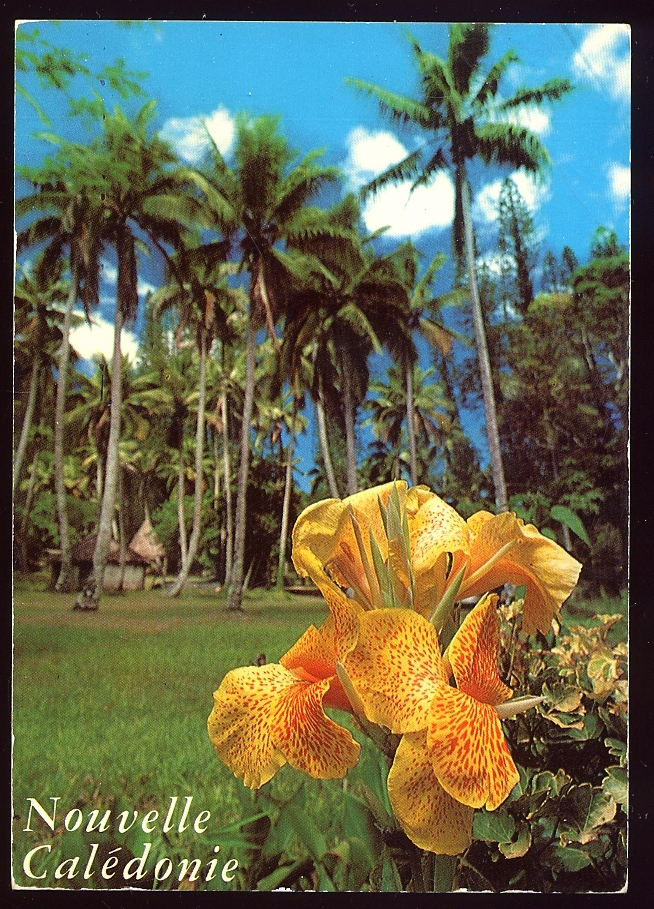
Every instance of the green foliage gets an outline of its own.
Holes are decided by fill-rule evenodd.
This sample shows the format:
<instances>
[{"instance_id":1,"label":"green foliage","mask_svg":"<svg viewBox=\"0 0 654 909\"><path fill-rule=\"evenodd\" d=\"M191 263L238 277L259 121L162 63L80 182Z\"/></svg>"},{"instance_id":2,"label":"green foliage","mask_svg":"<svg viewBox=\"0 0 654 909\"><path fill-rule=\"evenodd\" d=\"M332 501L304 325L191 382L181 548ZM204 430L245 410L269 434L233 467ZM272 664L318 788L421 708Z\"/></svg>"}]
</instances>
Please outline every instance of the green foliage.
<instances>
[{"instance_id":1,"label":"green foliage","mask_svg":"<svg viewBox=\"0 0 654 909\"><path fill-rule=\"evenodd\" d=\"M626 620L623 611L595 615L595 604L567 605L550 641L531 639L529 649L513 625L520 617L520 604L505 607L503 630L507 678L518 691L542 694L547 698L534 714L525 714L505 722L505 729L521 778L507 801L494 812L480 811L475 814L473 832L474 841L459 869L458 883L473 889L487 889L488 882L497 890L526 889L548 892L616 891L623 887L626 877L627 768L626 756L627 710Z\"/></svg>"}]
</instances>

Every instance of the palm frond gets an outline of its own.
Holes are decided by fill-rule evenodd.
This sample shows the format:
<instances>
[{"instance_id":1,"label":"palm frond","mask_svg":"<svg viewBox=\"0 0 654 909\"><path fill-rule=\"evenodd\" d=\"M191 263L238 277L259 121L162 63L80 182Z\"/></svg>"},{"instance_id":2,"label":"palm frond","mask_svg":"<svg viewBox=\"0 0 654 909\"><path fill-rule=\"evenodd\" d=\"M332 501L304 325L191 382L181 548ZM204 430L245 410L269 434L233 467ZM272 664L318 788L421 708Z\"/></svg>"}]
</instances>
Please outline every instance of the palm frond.
<instances>
[{"instance_id":1,"label":"palm frond","mask_svg":"<svg viewBox=\"0 0 654 909\"><path fill-rule=\"evenodd\" d=\"M364 186L360 191L360 196L362 200L369 196L373 196L386 185L411 178L415 177L419 172L419 163L423 152L421 148L411 153L404 159L391 167Z\"/></svg>"},{"instance_id":2,"label":"palm frond","mask_svg":"<svg viewBox=\"0 0 654 909\"><path fill-rule=\"evenodd\" d=\"M478 107L484 107L488 102L490 98L494 98L497 93L500 79L511 64L519 62L517 54L510 48L491 68L472 101L472 103Z\"/></svg>"},{"instance_id":3,"label":"palm frond","mask_svg":"<svg viewBox=\"0 0 654 909\"><path fill-rule=\"evenodd\" d=\"M475 135L476 149L485 164L495 163L523 169L538 175L551 163L549 153L536 134L526 128L510 124L489 123L476 128Z\"/></svg>"},{"instance_id":4,"label":"palm frond","mask_svg":"<svg viewBox=\"0 0 654 909\"><path fill-rule=\"evenodd\" d=\"M367 82L352 78L346 78L346 84L352 85L360 92L374 97L378 102L382 113L389 115L392 121L399 122L404 124L415 123L421 126L428 127L429 123L429 109L421 102L387 90Z\"/></svg>"},{"instance_id":5,"label":"palm frond","mask_svg":"<svg viewBox=\"0 0 654 909\"><path fill-rule=\"evenodd\" d=\"M528 105L540 105L546 102L559 100L566 94L573 90L573 86L568 79L557 77L548 81L538 88L521 88L509 99L498 106L497 110L509 110Z\"/></svg>"},{"instance_id":6,"label":"palm frond","mask_svg":"<svg viewBox=\"0 0 654 909\"><path fill-rule=\"evenodd\" d=\"M429 184L434 174L438 172L449 168L449 163L444 151L443 147L439 147L422 169L419 175L411 187L411 193L420 186Z\"/></svg>"},{"instance_id":7,"label":"palm frond","mask_svg":"<svg viewBox=\"0 0 654 909\"><path fill-rule=\"evenodd\" d=\"M455 23L450 26L450 35L448 59L454 82L454 88L461 97L469 93L472 76L478 71L481 60L488 53L490 46L490 28L488 24L482 23Z\"/></svg>"}]
</instances>

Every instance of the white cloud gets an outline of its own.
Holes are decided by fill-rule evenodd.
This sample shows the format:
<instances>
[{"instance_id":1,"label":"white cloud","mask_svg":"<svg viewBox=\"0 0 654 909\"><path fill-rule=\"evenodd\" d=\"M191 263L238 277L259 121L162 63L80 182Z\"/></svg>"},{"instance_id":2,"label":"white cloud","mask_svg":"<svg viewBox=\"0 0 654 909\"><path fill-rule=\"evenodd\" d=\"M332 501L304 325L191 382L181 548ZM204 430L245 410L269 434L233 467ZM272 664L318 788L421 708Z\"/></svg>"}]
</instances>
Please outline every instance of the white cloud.
<instances>
[{"instance_id":1,"label":"white cloud","mask_svg":"<svg viewBox=\"0 0 654 909\"><path fill-rule=\"evenodd\" d=\"M94 354L101 354L110 362L113 356L114 325L100 316L94 315L90 326L86 321L79 326L71 330L70 341L72 346L82 359L91 359ZM133 362L136 358L138 347L138 342L133 332L124 328L121 337L121 347L123 355L127 355Z\"/></svg>"},{"instance_id":2,"label":"white cloud","mask_svg":"<svg viewBox=\"0 0 654 909\"><path fill-rule=\"evenodd\" d=\"M364 127L357 127L348 134L346 141L349 153L344 169L351 181L353 188L357 189L393 165L400 163L409 153L398 139L390 133L385 131L369 132Z\"/></svg>"},{"instance_id":3,"label":"white cloud","mask_svg":"<svg viewBox=\"0 0 654 909\"><path fill-rule=\"evenodd\" d=\"M220 106L208 116L200 115L183 118L171 118L166 121L161 131L161 136L172 144L180 157L192 165L198 164L210 145L207 131L223 156L228 155L232 147L235 136L235 120L226 108Z\"/></svg>"},{"instance_id":4,"label":"white cloud","mask_svg":"<svg viewBox=\"0 0 654 909\"><path fill-rule=\"evenodd\" d=\"M549 198L549 186L545 181L540 182L530 175L522 171L514 171L510 176L532 214L544 202ZM485 186L478 192L473 205L473 219L479 222L483 221L491 223L498 219L498 205L503 179L499 179Z\"/></svg>"},{"instance_id":5,"label":"white cloud","mask_svg":"<svg viewBox=\"0 0 654 909\"><path fill-rule=\"evenodd\" d=\"M523 127L540 136L544 136L549 133L551 126L551 117L549 112L532 106L520 108L510 111L505 118L505 121L514 125Z\"/></svg>"},{"instance_id":6,"label":"white cloud","mask_svg":"<svg viewBox=\"0 0 654 909\"><path fill-rule=\"evenodd\" d=\"M630 167L621 165L618 163L613 163L608 166L607 170L610 186L610 191L616 202L620 203L625 201L629 197L631 190L631 172Z\"/></svg>"},{"instance_id":7,"label":"white cloud","mask_svg":"<svg viewBox=\"0 0 654 909\"><path fill-rule=\"evenodd\" d=\"M416 235L432 228L442 229L451 225L454 215L454 188L448 173L439 172L428 186L420 186L411 194L411 185L408 181L395 185L389 185L378 192L375 197L365 203L362 214L367 230L373 231L388 225L385 236L396 237Z\"/></svg>"},{"instance_id":8,"label":"white cloud","mask_svg":"<svg viewBox=\"0 0 654 909\"><path fill-rule=\"evenodd\" d=\"M385 236L394 237L414 236L432 228L443 229L452 223L454 212L454 187L448 173L439 171L429 185L419 187L412 193L410 180L387 185L363 204L362 215L367 230L372 231L388 226ZM347 136L348 156L342 168L349 178L350 187L355 191L392 166L407 157L408 151L394 135L385 131L370 132L358 126Z\"/></svg>"},{"instance_id":9,"label":"white cloud","mask_svg":"<svg viewBox=\"0 0 654 909\"><path fill-rule=\"evenodd\" d=\"M572 69L577 79L590 81L596 88L607 91L616 99L629 100L631 91L630 40L629 26L617 24L600 24L590 27L579 49L574 55L572 61Z\"/></svg>"}]
</instances>

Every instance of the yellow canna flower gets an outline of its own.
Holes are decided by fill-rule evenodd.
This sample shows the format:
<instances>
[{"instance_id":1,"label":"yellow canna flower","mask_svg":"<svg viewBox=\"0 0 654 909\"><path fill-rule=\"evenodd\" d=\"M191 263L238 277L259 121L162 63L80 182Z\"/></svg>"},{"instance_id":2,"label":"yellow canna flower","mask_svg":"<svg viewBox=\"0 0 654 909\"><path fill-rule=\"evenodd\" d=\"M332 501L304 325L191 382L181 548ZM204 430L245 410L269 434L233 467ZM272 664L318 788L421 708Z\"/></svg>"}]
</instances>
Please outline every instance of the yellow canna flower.
<instances>
[{"instance_id":1,"label":"yellow canna flower","mask_svg":"<svg viewBox=\"0 0 654 909\"><path fill-rule=\"evenodd\" d=\"M523 627L527 634L549 631L552 619L575 586L582 566L562 548L511 513L495 515L480 511L466 521L456 511L425 486L409 488L403 480L362 491L343 500L329 499L310 506L298 517L293 533L293 560L299 575L311 577L334 612L334 603L346 596L366 610L395 606L413 608L429 619L443 598L460 580L460 587L454 591L457 599L482 594L508 582L526 587Z\"/></svg>"},{"instance_id":2,"label":"yellow canna flower","mask_svg":"<svg viewBox=\"0 0 654 909\"><path fill-rule=\"evenodd\" d=\"M512 694L498 675L499 619L496 608L498 597L493 593L483 598L466 618L450 644L445 660L441 656L434 627L416 612L404 609L387 609L361 615L357 647L346 657L345 668L361 699L369 719L402 735L388 779L388 790L394 813L405 832L418 846L438 853L457 854L470 845L473 809L485 806L491 811L505 800L519 778L502 731L500 715L507 716L535 705L540 699L527 698L502 707ZM457 687L448 684L452 674Z\"/></svg>"},{"instance_id":3,"label":"yellow canna flower","mask_svg":"<svg viewBox=\"0 0 654 909\"><path fill-rule=\"evenodd\" d=\"M526 634L531 634L537 629L545 634L549 631L552 619L577 583L581 565L555 542L544 536L532 525L527 525L513 513L492 514L481 511L473 514L466 522L451 506L432 494L409 520L413 568L418 588L417 607L427 619L460 570L465 572L456 598L480 595L506 583L526 586L523 627ZM421 588L421 578L431 576L431 591ZM445 560L449 557L453 560L446 574ZM440 572L435 572L434 565L440 566Z\"/></svg>"},{"instance_id":4,"label":"yellow canna flower","mask_svg":"<svg viewBox=\"0 0 654 909\"><path fill-rule=\"evenodd\" d=\"M344 659L356 632L356 616L353 612L350 622L338 624L332 614L318 630L313 625L281 659L279 664L239 668L228 673L214 696L214 706L208 721L209 737L218 756L246 786L256 790L270 780L280 767L287 763L315 778L340 778L357 763L360 748L349 732L327 716L324 710L326 706L351 711L351 706L336 674L336 663Z\"/></svg>"},{"instance_id":5,"label":"yellow canna flower","mask_svg":"<svg viewBox=\"0 0 654 909\"><path fill-rule=\"evenodd\" d=\"M309 506L297 519L292 536L292 558L296 569L301 576L311 578L331 607L336 587L342 591L348 591L348 596L364 609L381 608L385 605L375 564L375 546L385 562L389 556L388 536L384 526L380 504L386 508L395 488L402 498L406 498L406 482L389 483L357 493L342 500L328 499Z\"/></svg>"}]
</instances>

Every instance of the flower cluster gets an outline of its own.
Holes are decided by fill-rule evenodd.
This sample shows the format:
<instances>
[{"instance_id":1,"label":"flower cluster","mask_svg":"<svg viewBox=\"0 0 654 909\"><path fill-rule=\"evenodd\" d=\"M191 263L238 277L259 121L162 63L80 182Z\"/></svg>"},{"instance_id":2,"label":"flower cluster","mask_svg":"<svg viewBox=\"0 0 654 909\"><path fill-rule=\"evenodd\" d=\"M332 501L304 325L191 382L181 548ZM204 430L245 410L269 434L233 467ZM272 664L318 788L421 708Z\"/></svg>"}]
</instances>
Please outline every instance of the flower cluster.
<instances>
[{"instance_id":1,"label":"flower cluster","mask_svg":"<svg viewBox=\"0 0 654 909\"><path fill-rule=\"evenodd\" d=\"M388 776L389 797L398 822L415 845L436 853L457 855L470 845L474 808L495 809L506 799L519 777L502 731L501 719L534 706L538 698L515 699L498 675L499 622L496 589L507 583L525 586L523 631L547 633L555 615L576 584L581 565L554 542L510 513L495 515L481 511L466 520L426 487L395 482L358 493L343 500L329 499L308 507L299 518L293 531L293 560L299 575L311 578L325 598L331 614L320 628L311 627L277 664L242 668L229 672L214 695L214 707L208 721L209 736L218 756L248 788L260 788L286 763L316 778L340 778L357 763L360 747L349 731L326 715L326 706L349 712L364 732L401 735ZM457 629L452 617L454 604L467 597L481 597Z\"/></svg>"}]
</instances>

